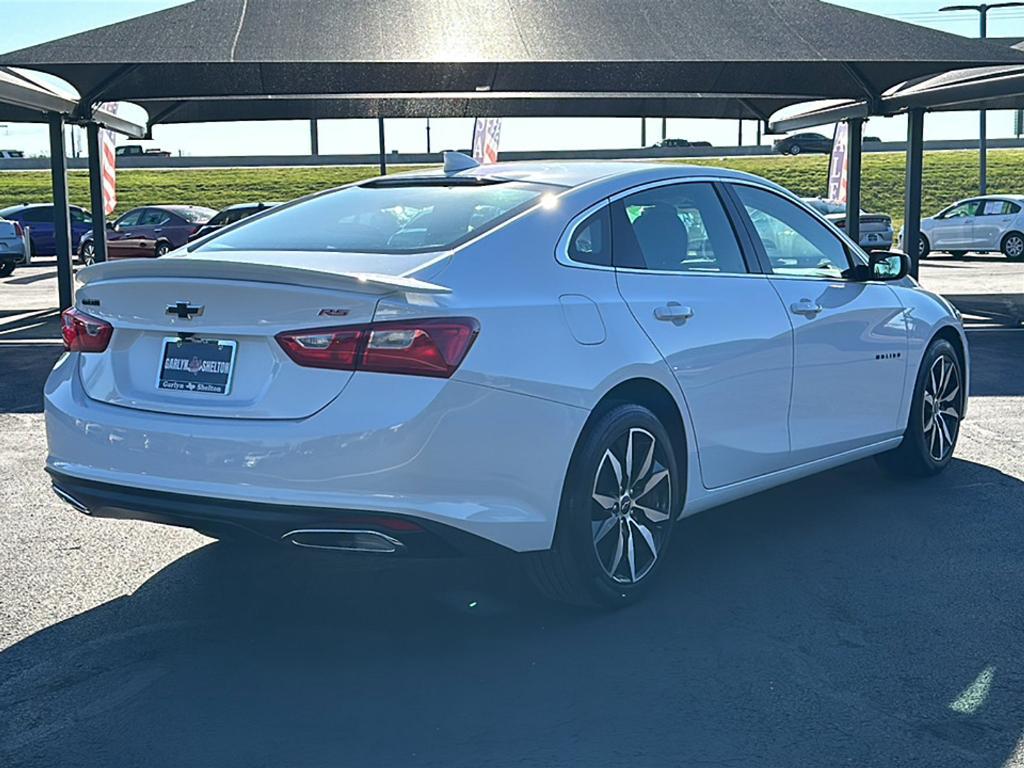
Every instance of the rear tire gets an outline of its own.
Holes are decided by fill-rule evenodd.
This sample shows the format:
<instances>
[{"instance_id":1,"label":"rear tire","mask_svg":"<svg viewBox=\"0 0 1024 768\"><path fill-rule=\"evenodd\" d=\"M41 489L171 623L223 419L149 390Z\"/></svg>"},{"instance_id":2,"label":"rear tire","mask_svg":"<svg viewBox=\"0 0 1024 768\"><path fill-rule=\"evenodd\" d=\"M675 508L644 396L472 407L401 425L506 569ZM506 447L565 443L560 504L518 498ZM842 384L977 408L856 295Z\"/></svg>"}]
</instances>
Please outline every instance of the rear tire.
<instances>
[{"instance_id":1,"label":"rear tire","mask_svg":"<svg viewBox=\"0 0 1024 768\"><path fill-rule=\"evenodd\" d=\"M156 258L160 258L170 252L171 248L170 244L165 242L161 242L156 245L154 254Z\"/></svg>"},{"instance_id":2,"label":"rear tire","mask_svg":"<svg viewBox=\"0 0 1024 768\"><path fill-rule=\"evenodd\" d=\"M638 405L626 404L613 407L588 428L574 453L564 486L552 549L523 556L528 576L545 597L561 602L587 606L621 607L639 600L662 569L683 495L679 466L667 432L652 411Z\"/></svg>"},{"instance_id":3,"label":"rear tire","mask_svg":"<svg viewBox=\"0 0 1024 768\"><path fill-rule=\"evenodd\" d=\"M935 339L927 349L918 372L908 424L900 447L875 457L883 468L896 475L918 477L932 476L944 470L951 460L955 449L963 413L964 400L962 364L953 346L944 339Z\"/></svg>"},{"instance_id":4,"label":"rear tire","mask_svg":"<svg viewBox=\"0 0 1024 768\"><path fill-rule=\"evenodd\" d=\"M1001 246L1002 253L1011 261L1019 261L1024 260L1024 235L1017 232L1011 232L1004 237Z\"/></svg>"},{"instance_id":5,"label":"rear tire","mask_svg":"<svg viewBox=\"0 0 1024 768\"><path fill-rule=\"evenodd\" d=\"M950 254L953 258L957 259L961 259L965 257L967 253L966 251L951 251Z\"/></svg>"},{"instance_id":6,"label":"rear tire","mask_svg":"<svg viewBox=\"0 0 1024 768\"><path fill-rule=\"evenodd\" d=\"M6 277L10 275L14 272L16 267L14 263L9 262L0 263L0 277Z\"/></svg>"},{"instance_id":7,"label":"rear tire","mask_svg":"<svg viewBox=\"0 0 1024 768\"><path fill-rule=\"evenodd\" d=\"M801 145L794 144L789 148L788 153L793 156L801 154L802 150Z\"/></svg>"}]
</instances>

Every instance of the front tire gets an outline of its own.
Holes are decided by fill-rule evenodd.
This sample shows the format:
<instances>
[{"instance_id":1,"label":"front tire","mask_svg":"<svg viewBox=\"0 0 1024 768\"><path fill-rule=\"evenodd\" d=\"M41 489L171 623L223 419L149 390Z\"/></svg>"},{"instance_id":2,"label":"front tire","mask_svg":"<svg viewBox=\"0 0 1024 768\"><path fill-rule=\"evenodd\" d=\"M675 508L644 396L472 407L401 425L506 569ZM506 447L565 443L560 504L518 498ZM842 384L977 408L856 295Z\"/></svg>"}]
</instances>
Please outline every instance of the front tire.
<instances>
[{"instance_id":1,"label":"front tire","mask_svg":"<svg viewBox=\"0 0 1024 768\"><path fill-rule=\"evenodd\" d=\"M10 275L14 272L16 267L14 263L10 262L0 263L0 277L6 277Z\"/></svg>"},{"instance_id":2,"label":"front tire","mask_svg":"<svg viewBox=\"0 0 1024 768\"><path fill-rule=\"evenodd\" d=\"M154 254L157 259L164 256L171 251L171 245L165 242L161 242L156 245Z\"/></svg>"},{"instance_id":3,"label":"front tire","mask_svg":"<svg viewBox=\"0 0 1024 768\"><path fill-rule=\"evenodd\" d=\"M966 257L967 251L951 251L950 254L953 258L958 259L962 259Z\"/></svg>"},{"instance_id":4,"label":"front tire","mask_svg":"<svg viewBox=\"0 0 1024 768\"><path fill-rule=\"evenodd\" d=\"M927 237L923 234L919 234L918 255L918 259L921 260L926 259L929 255L931 251L931 247Z\"/></svg>"},{"instance_id":5,"label":"front tire","mask_svg":"<svg viewBox=\"0 0 1024 768\"><path fill-rule=\"evenodd\" d=\"M960 423L963 417L965 397L962 363L953 346L946 339L935 339L925 353L918 375L907 428L902 442L899 447L877 457L880 464L886 469L897 475L921 477L931 476L943 471L952 459L959 433Z\"/></svg>"},{"instance_id":6,"label":"front tire","mask_svg":"<svg viewBox=\"0 0 1024 768\"><path fill-rule=\"evenodd\" d=\"M1004 237L1001 246L1002 253L1011 261L1019 261L1024 260L1024 235L1017 232L1011 232Z\"/></svg>"},{"instance_id":7,"label":"front tire","mask_svg":"<svg viewBox=\"0 0 1024 768\"><path fill-rule=\"evenodd\" d=\"M788 153L793 156L801 154L802 150L801 145L795 144L789 148Z\"/></svg>"},{"instance_id":8,"label":"front tire","mask_svg":"<svg viewBox=\"0 0 1024 768\"><path fill-rule=\"evenodd\" d=\"M527 574L544 595L559 602L590 606L619 607L638 601L662 567L683 496L679 465L666 429L651 411L639 405L626 404L613 407L588 428L575 452L565 481L552 550L526 555Z\"/></svg>"}]
</instances>

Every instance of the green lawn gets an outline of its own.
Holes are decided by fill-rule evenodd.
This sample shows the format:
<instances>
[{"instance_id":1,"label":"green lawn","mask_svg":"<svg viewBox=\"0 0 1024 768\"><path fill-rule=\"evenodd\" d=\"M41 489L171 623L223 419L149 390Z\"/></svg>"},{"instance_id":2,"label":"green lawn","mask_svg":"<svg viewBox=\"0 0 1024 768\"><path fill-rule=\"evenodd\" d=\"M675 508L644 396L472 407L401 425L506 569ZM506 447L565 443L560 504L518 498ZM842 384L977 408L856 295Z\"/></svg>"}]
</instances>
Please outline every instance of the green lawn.
<instances>
[{"instance_id":1,"label":"green lawn","mask_svg":"<svg viewBox=\"0 0 1024 768\"><path fill-rule=\"evenodd\" d=\"M178 170L161 171L127 170L118 173L119 212L143 204L192 203L218 209L234 202L284 200L377 174L375 166L341 167ZM685 161L695 164L734 168L769 178L804 196L822 196L826 189L828 159L824 156L779 157L775 156ZM972 151L926 153L924 176L924 213L928 216L950 202L976 193L978 182L977 153ZM894 217L897 227L902 223L905 156L898 153L873 153L864 155L863 208L872 212L884 212ZM0 174L0 207L16 202L48 200L51 191L48 172L7 172ZM1024 150L993 150L989 159L989 188L994 193L1024 192ZM70 173L71 201L88 207L87 177L83 171Z\"/></svg>"}]
</instances>

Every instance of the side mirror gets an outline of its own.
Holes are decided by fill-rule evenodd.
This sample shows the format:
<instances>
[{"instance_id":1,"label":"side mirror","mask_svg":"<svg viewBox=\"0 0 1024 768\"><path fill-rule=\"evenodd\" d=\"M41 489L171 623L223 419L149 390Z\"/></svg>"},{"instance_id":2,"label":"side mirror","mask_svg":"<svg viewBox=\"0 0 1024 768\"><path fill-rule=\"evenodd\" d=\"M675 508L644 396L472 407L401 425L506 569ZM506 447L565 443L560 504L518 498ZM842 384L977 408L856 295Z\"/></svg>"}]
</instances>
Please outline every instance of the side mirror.
<instances>
[{"instance_id":1,"label":"side mirror","mask_svg":"<svg viewBox=\"0 0 1024 768\"><path fill-rule=\"evenodd\" d=\"M117 229L115 222L107 221L105 222L106 226L106 229L113 231Z\"/></svg>"},{"instance_id":2,"label":"side mirror","mask_svg":"<svg viewBox=\"0 0 1024 768\"><path fill-rule=\"evenodd\" d=\"M894 281L901 280L909 274L911 265L908 254L897 251L871 251L869 255L869 262L870 280L883 281Z\"/></svg>"}]
</instances>

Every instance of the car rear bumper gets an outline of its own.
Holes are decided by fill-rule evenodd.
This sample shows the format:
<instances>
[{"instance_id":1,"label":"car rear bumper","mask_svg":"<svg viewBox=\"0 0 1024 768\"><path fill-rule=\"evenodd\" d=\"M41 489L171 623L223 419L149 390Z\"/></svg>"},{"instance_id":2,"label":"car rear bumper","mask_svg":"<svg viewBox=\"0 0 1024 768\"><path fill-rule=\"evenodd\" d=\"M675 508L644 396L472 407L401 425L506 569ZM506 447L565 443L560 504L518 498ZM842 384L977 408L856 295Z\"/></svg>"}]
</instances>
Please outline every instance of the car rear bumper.
<instances>
[{"instance_id":1,"label":"car rear bumper","mask_svg":"<svg viewBox=\"0 0 1024 768\"><path fill-rule=\"evenodd\" d=\"M321 549L343 549L413 557L436 557L508 553L508 548L447 525L408 517L355 510L330 509L234 500L148 490L84 480L48 468L55 494L80 512L98 518L129 519L190 528L216 538L239 539L251 538ZM379 542L393 542L392 548L363 549L353 546L335 546L335 542L347 543L338 534L372 534Z\"/></svg>"},{"instance_id":2,"label":"car rear bumper","mask_svg":"<svg viewBox=\"0 0 1024 768\"><path fill-rule=\"evenodd\" d=\"M80 378L78 353L69 353L57 363L46 384L44 398L48 449L47 468L54 476L113 487L210 500L211 518L203 517L195 527L209 531L218 518L237 527L240 523L227 513L236 503L245 508L270 505L281 514L297 509L288 531L305 527L312 512L327 523L340 514L370 514L410 518L455 529L519 552L546 549L551 545L564 480L572 450L589 412L583 409L456 380L357 373L337 398L309 417L298 419L212 418L161 413L95 401L87 396ZM186 515L176 513L165 521L187 526ZM270 537L288 532L274 529ZM132 511L132 503L117 508Z\"/></svg>"}]
</instances>

